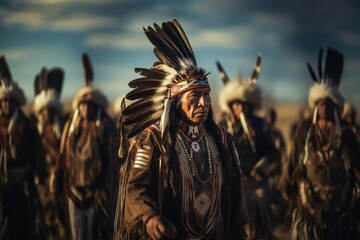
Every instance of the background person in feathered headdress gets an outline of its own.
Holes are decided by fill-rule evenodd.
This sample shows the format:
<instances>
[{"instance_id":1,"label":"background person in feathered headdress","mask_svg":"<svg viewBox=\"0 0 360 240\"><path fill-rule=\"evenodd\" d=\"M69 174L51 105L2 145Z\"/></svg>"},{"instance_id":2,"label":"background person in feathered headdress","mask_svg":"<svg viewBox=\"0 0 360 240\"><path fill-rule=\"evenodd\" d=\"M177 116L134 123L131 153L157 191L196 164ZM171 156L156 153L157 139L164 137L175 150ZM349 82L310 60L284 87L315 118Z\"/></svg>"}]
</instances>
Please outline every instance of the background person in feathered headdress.
<instances>
[{"instance_id":1,"label":"background person in feathered headdress","mask_svg":"<svg viewBox=\"0 0 360 240\"><path fill-rule=\"evenodd\" d=\"M50 186L52 191L59 193L63 190L66 195L68 207L68 213L72 239L108 239L112 237L112 227L114 208L115 206L113 194L117 188L116 182L119 162L116 157L116 130L112 121L106 112L108 101L105 95L100 91L92 86L93 77L93 73L90 60L87 54L83 54L84 77L86 86L78 91L73 100L73 106L74 112L65 125L60 146L60 154ZM64 186L62 189L62 182Z\"/></svg>"},{"instance_id":2,"label":"background person in feathered headdress","mask_svg":"<svg viewBox=\"0 0 360 240\"><path fill-rule=\"evenodd\" d=\"M59 155L61 135L63 122L62 120L63 110L63 105L60 99L63 83L64 73L61 68L54 68L49 70L45 68L43 68L40 73L36 75L34 83L35 97L33 107L33 111L38 131L41 138L45 154L46 164L46 169L48 173L48 177L43 184L38 184L37 187L46 225L47 229L48 238L52 239L63 238L65 237L65 231L64 226L65 222L64 215L64 199L57 198L49 189L50 177L54 171L56 162Z\"/></svg>"},{"instance_id":3,"label":"background person in feathered headdress","mask_svg":"<svg viewBox=\"0 0 360 240\"><path fill-rule=\"evenodd\" d=\"M270 222L270 195L268 187L267 178L271 172L274 161L279 159L279 154L274 145L271 135L271 128L263 118L257 117L254 111L260 109L262 100L261 90L257 83L258 77L260 72L261 56L259 53L252 75L247 79L243 79L240 75L235 81L231 81L218 61L217 64L221 77L225 85L221 90L219 96L220 107L224 118L220 121L220 125L227 129L234 137L241 164L242 170L244 174L244 190L249 216L248 230L250 239L273 239L272 228Z\"/></svg>"},{"instance_id":4,"label":"background person in feathered headdress","mask_svg":"<svg viewBox=\"0 0 360 240\"><path fill-rule=\"evenodd\" d=\"M322 48L319 53L318 68L318 77L314 72L312 68L308 63L309 71L314 82L309 91L309 106L313 114L312 118L303 122L298 129L293 145L289 161L281 180L281 187L285 198L290 198L293 209L291 233L292 239L360 239L360 233L359 191L357 192L359 181L358 177L360 153L355 135L350 125L341 120L341 116L344 106L344 98L338 90L343 68L343 55L335 49L328 48L326 58L324 71L322 64Z\"/></svg>"},{"instance_id":5,"label":"background person in feathered headdress","mask_svg":"<svg viewBox=\"0 0 360 240\"><path fill-rule=\"evenodd\" d=\"M0 239L27 239L36 237L35 222L37 211L37 207L35 203L38 201L34 182L36 178L42 183L46 176L46 166L41 141L35 127L24 114L20 107L26 104L26 99L22 90L12 78L11 73L4 56L0 56L0 61L0 162Z\"/></svg>"},{"instance_id":6,"label":"background person in feathered headdress","mask_svg":"<svg viewBox=\"0 0 360 240\"><path fill-rule=\"evenodd\" d=\"M204 69L197 67L194 54L185 33L176 19L144 30L151 43L155 46L154 52L158 60L151 69L135 69L142 76L130 82L129 86L135 89L125 96L131 103L123 110L123 124L128 127L128 137L138 136L121 171L121 182L115 222L115 239L162 239L166 238L187 239L245 239L244 225L247 221L247 215L242 187L240 164L232 137L214 123L212 114L209 83Z\"/></svg>"},{"instance_id":7,"label":"background person in feathered headdress","mask_svg":"<svg viewBox=\"0 0 360 240\"><path fill-rule=\"evenodd\" d=\"M353 130L356 136L358 142L360 147L360 127L356 121L356 117L357 113L356 108L353 103L345 102L344 107L342 118L352 126L352 130Z\"/></svg>"}]
</instances>

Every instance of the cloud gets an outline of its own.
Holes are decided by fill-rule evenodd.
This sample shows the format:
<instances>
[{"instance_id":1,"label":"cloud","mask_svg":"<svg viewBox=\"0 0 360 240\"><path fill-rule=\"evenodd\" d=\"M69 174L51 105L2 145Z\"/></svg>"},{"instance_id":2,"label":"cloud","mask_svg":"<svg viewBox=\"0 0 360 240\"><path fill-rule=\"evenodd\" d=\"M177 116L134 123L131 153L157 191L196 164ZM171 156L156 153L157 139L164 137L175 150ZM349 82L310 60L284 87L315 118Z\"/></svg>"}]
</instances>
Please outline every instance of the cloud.
<instances>
[{"instance_id":1,"label":"cloud","mask_svg":"<svg viewBox=\"0 0 360 240\"><path fill-rule=\"evenodd\" d=\"M123 34L91 34L91 35L87 37L85 41L85 45L92 47L107 48L123 49L132 50L140 50L149 49L149 44L148 46L147 41L144 35L140 37L140 33L136 38L134 34L127 35Z\"/></svg>"},{"instance_id":2,"label":"cloud","mask_svg":"<svg viewBox=\"0 0 360 240\"><path fill-rule=\"evenodd\" d=\"M33 54L30 49L8 49L3 51L2 50L1 54L5 55L6 59L9 61L14 61L23 60L27 58Z\"/></svg>"},{"instance_id":3,"label":"cloud","mask_svg":"<svg viewBox=\"0 0 360 240\"><path fill-rule=\"evenodd\" d=\"M80 12L76 14L64 15L62 9L53 9L48 11L38 10L29 11L27 10L22 10L11 12L5 12L3 19L4 23L8 25L15 25L22 26L28 29L37 30L53 30L55 31L59 30L66 31L84 31L96 29L107 28L111 27L116 25L117 21L113 17L99 16L94 15L84 12Z\"/></svg>"}]
</instances>

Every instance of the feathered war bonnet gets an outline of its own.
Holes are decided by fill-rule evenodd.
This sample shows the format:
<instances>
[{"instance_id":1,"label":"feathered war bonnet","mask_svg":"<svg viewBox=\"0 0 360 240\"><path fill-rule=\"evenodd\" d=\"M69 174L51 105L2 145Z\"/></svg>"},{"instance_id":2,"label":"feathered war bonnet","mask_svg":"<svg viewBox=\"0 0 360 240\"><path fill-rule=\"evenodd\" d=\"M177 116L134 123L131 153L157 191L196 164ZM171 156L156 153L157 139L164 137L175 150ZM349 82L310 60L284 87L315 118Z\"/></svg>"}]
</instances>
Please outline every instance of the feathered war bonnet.
<instances>
[{"instance_id":1,"label":"feathered war bonnet","mask_svg":"<svg viewBox=\"0 0 360 240\"><path fill-rule=\"evenodd\" d=\"M133 101L123 110L124 124L129 129L128 137L133 137L152 124L160 121L161 139L164 142L167 135L171 108L171 102L177 95L193 89L202 88L210 89L206 73L204 69L197 67L196 60L191 46L184 31L178 21L174 20L162 23L161 27L156 24L152 27L144 28L144 32L150 41L155 47L154 52L158 60L151 69L140 68L136 68L135 72L139 73L141 77L129 82L129 86L134 89L126 95L127 100Z\"/></svg>"},{"instance_id":2,"label":"feathered war bonnet","mask_svg":"<svg viewBox=\"0 0 360 240\"><path fill-rule=\"evenodd\" d=\"M318 78L314 71L309 63L307 65L311 76L313 80L313 83L309 90L309 94L308 99L310 108L313 112L313 123L315 124L317 116L317 111L316 102L320 99L330 98L337 106L338 109L334 111L334 117L336 122L337 128L337 133L340 134L340 131L339 114L342 114L344 106L345 99L338 90L338 87L340 82L343 69L344 59L342 54L338 51L328 47L327 52L325 65L324 72L322 70L322 59L323 49L320 49L319 53L318 62Z\"/></svg>"},{"instance_id":3,"label":"feathered war bonnet","mask_svg":"<svg viewBox=\"0 0 360 240\"><path fill-rule=\"evenodd\" d=\"M60 100L63 84L64 75L64 71L60 68L54 68L49 70L45 68L43 68L40 73L35 76L34 87L35 96L33 109L35 114L37 116L44 107L50 107L56 110L56 111L60 116L63 111L63 105Z\"/></svg>"},{"instance_id":4,"label":"feathered war bonnet","mask_svg":"<svg viewBox=\"0 0 360 240\"><path fill-rule=\"evenodd\" d=\"M16 99L17 103L18 102L19 106L22 106L26 104L26 98L23 91L18 85L17 83L13 81L11 73L4 55L3 54L0 58L0 100L2 100L6 98L11 98Z\"/></svg>"},{"instance_id":5,"label":"feathered war bonnet","mask_svg":"<svg viewBox=\"0 0 360 240\"><path fill-rule=\"evenodd\" d=\"M96 126L100 126L101 117L102 111L106 111L108 104L108 100L106 96L98 89L93 86L94 76L92 67L89 56L85 52L82 56L82 60L84 72L84 76L85 86L77 92L73 100L72 104L74 111L75 109L69 131L71 133L74 131L77 120L79 113L79 107L80 103L85 102L89 102L93 103L98 106L96 120Z\"/></svg>"},{"instance_id":6,"label":"feathered war bonnet","mask_svg":"<svg viewBox=\"0 0 360 240\"><path fill-rule=\"evenodd\" d=\"M238 76L236 80L230 81L230 80L220 63L221 62L216 62L220 75L221 79L222 79L225 86L222 89L219 94L219 100L220 108L222 112L231 113L230 105L233 101L238 100L245 102L251 103L255 109L259 109L261 107L262 99L262 93L260 88L257 84L258 77L260 72L261 58L261 54L258 54L255 66L252 75L246 79L243 79L242 76Z\"/></svg>"}]
</instances>

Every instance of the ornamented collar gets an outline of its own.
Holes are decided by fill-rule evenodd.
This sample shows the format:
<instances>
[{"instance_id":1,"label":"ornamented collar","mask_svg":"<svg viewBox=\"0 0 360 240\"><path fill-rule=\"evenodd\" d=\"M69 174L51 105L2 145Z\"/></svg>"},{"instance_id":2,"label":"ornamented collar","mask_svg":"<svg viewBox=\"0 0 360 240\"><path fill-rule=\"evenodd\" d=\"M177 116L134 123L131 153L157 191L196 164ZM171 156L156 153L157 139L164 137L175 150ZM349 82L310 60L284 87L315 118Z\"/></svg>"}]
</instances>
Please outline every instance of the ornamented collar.
<instances>
[{"instance_id":1,"label":"ornamented collar","mask_svg":"<svg viewBox=\"0 0 360 240\"><path fill-rule=\"evenodd\" d=\"M202 137L204 134L204 126L202 123L198 125L194 126L190 125L187 123L183 121L179 120L178 122L178 126L181 133L191 141L197 141L202 138Z\"/></svg>"}]
</instances>

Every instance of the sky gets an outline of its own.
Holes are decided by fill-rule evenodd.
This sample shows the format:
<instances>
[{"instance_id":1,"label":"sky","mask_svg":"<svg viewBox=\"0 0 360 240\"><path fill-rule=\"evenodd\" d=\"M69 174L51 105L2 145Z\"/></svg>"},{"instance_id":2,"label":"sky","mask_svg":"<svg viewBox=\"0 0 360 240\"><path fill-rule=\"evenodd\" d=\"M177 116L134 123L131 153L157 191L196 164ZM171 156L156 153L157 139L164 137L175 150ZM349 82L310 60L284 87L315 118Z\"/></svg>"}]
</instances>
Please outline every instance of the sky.
<instances>
[{"instance_id":1,"label":"sky","mask_svg":"<svg viewBox=\"0 0 360 240\"><path fill-rule=\"evenodd\" d=\"M316 69L319 47L326 48L330 46L339 50L344 54L345 61L340 90L348 101L360 102L360 27L360 5L360 1L326 0L305 0L301 1L289 0L274 1L262 0L186 0L178 1L164 0L1 0L0 5L0 53L5 55L14 78L24 90L30 104L34 97L33 83L35 75L43 68L62 67L66 73L62 97L64 101L71 100L76 92L84 85L81 55L85 52L90 55L95 75L95 85L107 95L110 101L129 92L128 82L140 76L133 71L137 67L150 68L156 59L152 51L153 47L144 34L143 28L155 23L159 24L176 18L180 22L188 37L196 56L198 65L211 72L209 79L212 89L213 103L222 84L214 61L220 61L230 78L234 79L239 73L246 77L251 74L257 53L262 53L262 66L258 83L263 89L265 101L286 102L306 101L308 90L312 82L306 66L307 61Z\"/></svg>"}]
</instances>

